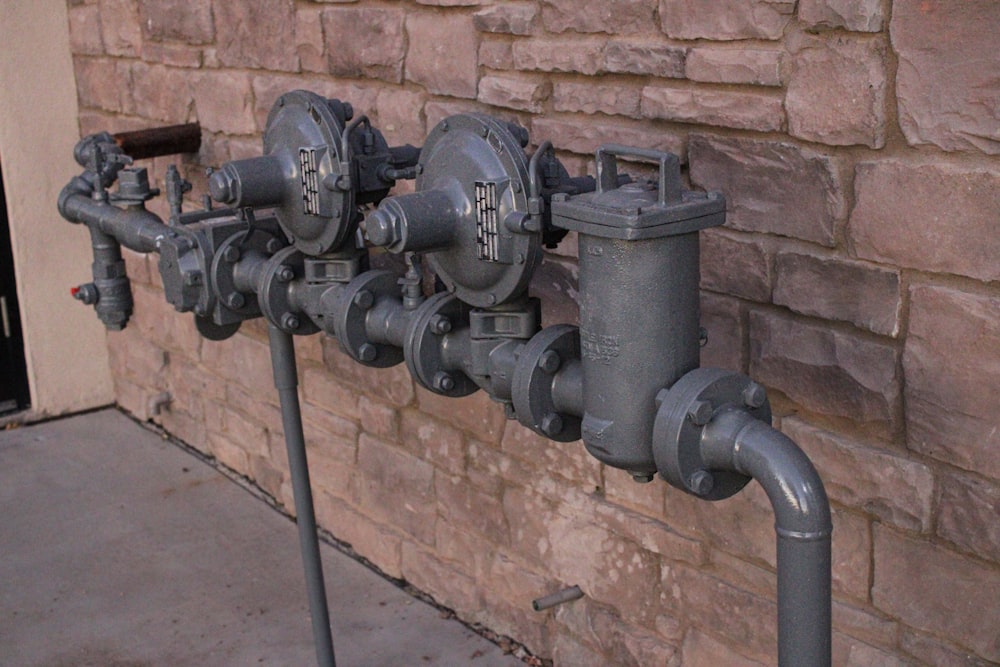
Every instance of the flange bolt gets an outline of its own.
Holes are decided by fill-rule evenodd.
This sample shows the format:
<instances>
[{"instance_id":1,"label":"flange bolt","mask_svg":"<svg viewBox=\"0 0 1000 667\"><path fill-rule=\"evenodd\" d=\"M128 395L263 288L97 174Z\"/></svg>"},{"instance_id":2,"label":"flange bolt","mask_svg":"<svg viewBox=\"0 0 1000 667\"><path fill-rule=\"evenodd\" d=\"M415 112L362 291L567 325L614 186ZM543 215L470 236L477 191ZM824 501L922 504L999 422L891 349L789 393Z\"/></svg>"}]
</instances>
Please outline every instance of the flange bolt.
<instances>
[{"instance_id":1,"label":"flange bolt","mask_svg":"<svg viewBox=\"0 0 1000 667\"><path fill-rule=\"evenodd\" d=\"M354 305L364 310L367 310L373 307L375 299L373 293L368 290L361 290L356 293L352 301Z\"/></svg>"},{"instance_id":2,"label":"flange bolt","mask_svg":"<svg viewBox=\"0 0 1000 667\"><path fill-rule=\"evenodd\" d=\"M286 283L294 279L295 273L292 267L282 264L276 269L275 276L279 282Z\"/></svg>"},{"instance_id":3,"label":"flange bolt","mask_svg":"<svg viewBox=\"0 0 1000 667\"><path fill-rule=\"evenodd\" d=\"M442 335L452 331L452 322L448 317L440 314L436 314L429 320L429 329L435 334Z\"/></svg>"},{"instance_id":4,"label":"flange bolt","mask_svg":"<svg viewBox=\"0 0 1000 667\"><path fill-rule=\"evenodd\" d=\"M705 426L710 420L713 413L713 409L710 402L702 400L695 400L688 409L687 415L688 419L696 426Z\"/></svg>"},{"instance_id":5,"label":"flange bolt","mask_svg":"<svg viewBox=\"0 0 1000 667\"><path fill-rule=\"evenodd\" d=\"M559 414L553 412L547 414L542 420L540 427L544 434L550 437L556 437L563 431L564 425L563 420Z\"/></svg>"},{"instance_id":6,"label":"flange bolt","mask_svg":"<svg viewBox=\"0 0 1000 667\"><path fill-rule=\"evenodd\" d=\"M286 313L282 316L281 323L283 329L290 330L294 330L299 328L300 324L299 318L294 313Z\"/></svg>"},{"instance_id":7,"label":"flange bolt","mask_svg":"<svg viewBox=\"0 0 1000 667\"><path fill-rule=\"evenodd\" d=\"M228 262L232 263L236 262L240 259L241 255L240 250L236 247L232 245L228 245L223 252L223 259Z\"/></svg>"},{"instance_id":8,"label":"flange bolt","mask_svg":"<svg viewBox=\"0 0 1000 667\"><path fill-rule=\"evenodd\" d=\"M244 296L238 292L232 292L228 297L226 301L227 305L233 309L238 309L244 306L246 301Z\"/></svg>"},{"instance_id":9,"label":"flange bolt","mask_svg":"<svg viewBox=\"0 0 1000 667\"><path fill-rule=\"evenodd\" d=\"M358 349L358 357L361 361L366 362L374 361L377 356L377 348L373 345L369 343L363 343Z\"/></svg>"},{"instance_id":10,"label":"flange bolt","mask_svg":"<svg viewBox=\"0 0 1000 667\"><path fill-rule=\"evenodd\" d=\"M537 365L541 370L550 375L555 373L561 367L561 359L558 353L553 350L546 350L539 358Z\"/></svg>"},{"instance_id":11,"label":"flange bolt","mask_svg":"<svg viewBox=\"0 0 1000 667\"><path fill-rule=\"evenodd\" d=\"M762 407L767 400L766 389L761 385L755 382L750 382L745 388L742 393L743 402L748 408L755 409Z\"/></svg>"},{"instance_id":12,"label":"flange bolt","mask_svg":"<svg viewBox=\"0 0 1000 667\"><path fill-rule=\"evenodd\" d=\"M444 371L440 371L435 374L432 384L434 389L440 392L447 392L453 390L455 386L455 380L450 374Z\"/></svg>"},{"instance_id":13,"label":"flange bolt","mask_svg":"<svg viewBox=\"0 0 1000 667\"><path fill-rule=\"evenodd\" d=\"M709 494L714 487L714 477L709 471L703 470L697 470L688 477L688 488L694 493L700 496L705 496Z\"/></svg>"}]
</instances>

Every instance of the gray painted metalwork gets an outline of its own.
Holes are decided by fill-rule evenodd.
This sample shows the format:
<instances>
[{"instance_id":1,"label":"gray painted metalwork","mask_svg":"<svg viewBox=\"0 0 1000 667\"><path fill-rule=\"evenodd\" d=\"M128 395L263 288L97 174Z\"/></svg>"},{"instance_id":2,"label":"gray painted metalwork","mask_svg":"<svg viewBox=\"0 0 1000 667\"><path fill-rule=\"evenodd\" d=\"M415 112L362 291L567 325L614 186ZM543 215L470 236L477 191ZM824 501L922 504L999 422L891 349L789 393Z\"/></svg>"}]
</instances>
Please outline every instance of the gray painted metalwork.
<instances>
[{"instance_id":1,"label":"gray painted metalwork","mask_svg":"<svg viewBox=\"0 0 1000 667\"><path fill-rule=\"evenodd\" d=\"M404 362L418 383L441 396L464 396L482 388L505 406L507 416L550 438L566 442L581 438L590 454L646 483L659 472L668 482L704 499L719 499L737 492L752 478L759 479L774 504L778 531L780 662L784 665L829 665L830 605L829 508L821 482L800 449L769 426L770 410L764 388L742 375L699 367L699 230L724 223L725 201L721 194L685 191L676 155L611 144L596 153L596 179L571 178L546 141L528 158L524 128L483 115L459 114L435 126L422 149L387 146L380 132L345 103L297 90L280 98L269 116L262 157L226 163L209 178L213 198L234 208L181 211L182 181L174 176L167 185L171 206L169 225L144 208L154 194L144 169L134 169L109 134L94 135L81 141L74 154L86 170L63 189L58 208L66 219L89 226L94 250L94 281L78 288L77 298L92 305L109 328L124 328L131 313L131 295L118 244L143 252L157 252L166 299L180 312L193 312L199 332L210 340L223 340L249 318L264 317L269 323L273 363L289 451L319 663L333 664L320 570L315 557L315 528L301 433L291 336L320 332L334 336L354 360L379 369ZM579 233L580 327L561 323L541 329L541 305L527 292L543 246L554 244L570 229ZM369 269L368 244L407 256L406 273ZM656 162L657 179L635 181L617 171L619 157ZM422 290L421 252L445 289L434 295ZM416 178L416 191L390 198L389 189L398 178Z\"/></svg>"}]
</instances>

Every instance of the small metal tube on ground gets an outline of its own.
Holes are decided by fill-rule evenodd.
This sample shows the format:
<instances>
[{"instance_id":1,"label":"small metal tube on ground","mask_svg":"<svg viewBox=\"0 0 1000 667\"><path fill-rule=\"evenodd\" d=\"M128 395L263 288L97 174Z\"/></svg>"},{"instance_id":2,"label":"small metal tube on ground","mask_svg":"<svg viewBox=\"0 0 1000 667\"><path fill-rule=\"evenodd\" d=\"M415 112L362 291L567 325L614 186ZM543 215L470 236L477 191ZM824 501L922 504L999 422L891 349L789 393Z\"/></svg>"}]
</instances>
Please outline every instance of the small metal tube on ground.
<instances>
[{"instance_id":1,"label":"small metal tube on ground","mask_svg":"<svg viewBox=\"0 0 1000 667\"><path fill-rule=\"evenodd\" d=\"M335 667L335 660L318 539L297 387L297 368L295 359L293 337L269 323L268 331L275 385L279 396L292 484L301 552L309 601L318 667Z\"/></svg>"},{"instance_id":2,"label":"small metal tube on ground","mask_svg":"<svg viewBox=\"0 0 1000 667\"><path fill-rule=\"evenodd\" d=\"M544 597L538 598L532 601L532 606L535 611L541 611L569 602L582 598L585 595L579 586L575 585Z\"/></svg>"}]
</instances>

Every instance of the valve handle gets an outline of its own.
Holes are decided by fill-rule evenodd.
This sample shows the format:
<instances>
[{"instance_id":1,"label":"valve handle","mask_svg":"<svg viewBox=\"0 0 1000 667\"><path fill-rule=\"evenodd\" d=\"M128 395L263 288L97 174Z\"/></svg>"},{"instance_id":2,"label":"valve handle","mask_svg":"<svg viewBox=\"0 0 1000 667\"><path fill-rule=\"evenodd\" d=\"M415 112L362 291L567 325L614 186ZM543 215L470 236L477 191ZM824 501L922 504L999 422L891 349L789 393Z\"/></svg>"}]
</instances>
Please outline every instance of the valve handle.
<instances>
[{"instance_id":1,"label":"valve handle","mask_svg":"<svg viewBox=\"0 0 1000 667\"><path fill-rule=\"evenodd\" d=\"M658 194L658 206L665 206L669 203L676 203L682 200L682 185L680 173L680 164L678 156L668 152L632 147L616 144L604 144L596 150L597 193L618 189L618 174L616 157L630 157L659 163Z\"/></svg>"}]
</instances>

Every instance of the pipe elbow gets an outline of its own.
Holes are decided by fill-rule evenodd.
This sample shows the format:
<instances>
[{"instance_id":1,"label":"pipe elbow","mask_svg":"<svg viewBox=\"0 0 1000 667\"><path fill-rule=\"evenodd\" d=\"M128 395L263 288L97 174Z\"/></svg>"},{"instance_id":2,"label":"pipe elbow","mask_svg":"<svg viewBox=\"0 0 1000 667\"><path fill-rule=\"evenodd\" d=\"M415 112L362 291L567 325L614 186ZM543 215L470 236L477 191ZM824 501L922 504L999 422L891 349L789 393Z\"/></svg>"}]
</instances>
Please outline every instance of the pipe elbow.
<instances>
[{"instance_id":1,"label":"pipe elbow","mask_svg":"<svg viewBox=\"0 0 1000 667\"><path fill-rule=\"evenodd\" d=\"M754 418L743 410L732 410L718 415L706 429L703 444L707 458L715 464L734 470L757 480L765 490L773 506L778 534L784 538L805 541L827 539L831 535L832 525L829 502L821 479L811 461L795 442L766 423Z\"/></svg>"}]
</instances>

